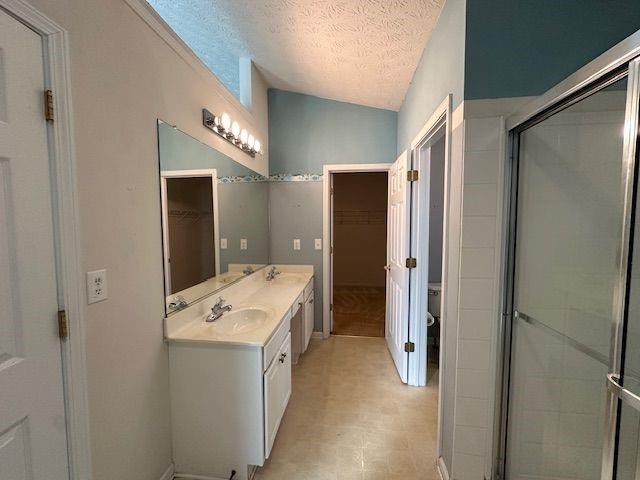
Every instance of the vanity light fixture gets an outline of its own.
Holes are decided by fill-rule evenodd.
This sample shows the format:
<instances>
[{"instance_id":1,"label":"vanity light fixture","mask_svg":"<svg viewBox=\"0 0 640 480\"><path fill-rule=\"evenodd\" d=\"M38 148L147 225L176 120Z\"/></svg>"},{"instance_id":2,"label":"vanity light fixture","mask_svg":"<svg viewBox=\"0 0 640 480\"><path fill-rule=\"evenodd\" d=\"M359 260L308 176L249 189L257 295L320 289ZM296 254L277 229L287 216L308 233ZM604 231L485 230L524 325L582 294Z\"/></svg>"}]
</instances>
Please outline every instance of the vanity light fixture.
<instances>
[{"instance_id":1,"label":"vanity light fixture","mask_svg":"<svg viewBox=\"0 0 640 480\"><path fill-rule=\"evenodd\" d=\"M203 125L252 157L255 157L256 154L262 154L261 149L261 143L251 134L245 129L242 129L240 125L237 121L232 121L229 115L225 112L221 116L217 116L203 107Z\"/></svg>"}]
</instances>

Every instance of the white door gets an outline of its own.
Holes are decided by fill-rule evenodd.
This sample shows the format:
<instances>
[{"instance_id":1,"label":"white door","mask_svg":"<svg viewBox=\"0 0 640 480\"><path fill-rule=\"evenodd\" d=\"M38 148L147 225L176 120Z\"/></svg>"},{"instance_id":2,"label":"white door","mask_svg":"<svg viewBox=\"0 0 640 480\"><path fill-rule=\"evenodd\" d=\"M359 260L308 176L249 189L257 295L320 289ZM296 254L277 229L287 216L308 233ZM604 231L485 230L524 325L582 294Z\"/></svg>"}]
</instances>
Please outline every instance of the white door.
<instances>
[{"instance_id":1,"label":"white door","mask_svg":"<svg viewBox=\"0 0 640 480\"><path fill-rule=\"evenodd\" d=\"M409 219L410 191L407 175L409 168L409 160L406 150L389 169L388 180L387 261L386 318L385 335L388 347L402 381L407 383L408 365L408 355L405 351L405 344L408 338L409 269L405 266L409 251Z\"/></svg>"},{"instance_id":2,"label":"white door","mask_svg":"<svg viewBox=\"0 0 640 480\"><path fill-rule=\"evenodd\" d=\"M44 79L42 38L0 9L0 139L0 479L15 480L37 479L58 480L68 479L67 453L60 342L57 336L57 297L51 195L46 126L43 114L43 83Z\"/></svg>"}]
</instances>

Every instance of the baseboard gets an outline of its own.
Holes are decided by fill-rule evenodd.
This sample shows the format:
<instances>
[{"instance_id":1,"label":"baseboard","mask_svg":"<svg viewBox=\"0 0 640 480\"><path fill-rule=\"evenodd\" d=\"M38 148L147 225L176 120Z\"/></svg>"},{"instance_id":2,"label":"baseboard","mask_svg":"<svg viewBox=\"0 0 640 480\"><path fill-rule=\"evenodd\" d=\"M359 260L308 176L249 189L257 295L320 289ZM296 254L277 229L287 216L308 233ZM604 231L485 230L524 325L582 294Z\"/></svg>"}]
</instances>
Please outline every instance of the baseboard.
<instances>
[{"instance_id":1,"label":"baseboard","mask_svg":"<svg viewBox=\"0 0 640 480\"><path fill-rule=\"evenodd\" d=\"M320 340L324 339L324 337L323 332L313 331L312 334L311 338L320 339Z\"/></svg>"},{"instance_id":2,"label":"baseboard","mask_svg":"<svg viewBox=\"0 0 640 480\"><path fill-rule=\"evenodd\" d=\"M174 467L173 463L171 463L166 470L162 475L159 480L173 480L174 478Z\"/></svg>"},{"instance_id":3,"label":"baseboard","mask_svg":"<svg viewBox=\"0 0 640 480\"><path fill-rule=\"evenodd\" d=\"M441 480L450 480L450 478L446 465L442 456L440 456L437 461L437 469L439 474L441 478Z\"/></svg>"},{"instance_id":4,"label":"baseboard","mask_svg":"<svg viewBox=\"0 0 640 480\"><path fill-rule=\"evenodd\" d=\"M173 477L174 480L228 480L217 477L213 477L196 475L186 474L176 473Z\"/></svg>"}]
</instances>

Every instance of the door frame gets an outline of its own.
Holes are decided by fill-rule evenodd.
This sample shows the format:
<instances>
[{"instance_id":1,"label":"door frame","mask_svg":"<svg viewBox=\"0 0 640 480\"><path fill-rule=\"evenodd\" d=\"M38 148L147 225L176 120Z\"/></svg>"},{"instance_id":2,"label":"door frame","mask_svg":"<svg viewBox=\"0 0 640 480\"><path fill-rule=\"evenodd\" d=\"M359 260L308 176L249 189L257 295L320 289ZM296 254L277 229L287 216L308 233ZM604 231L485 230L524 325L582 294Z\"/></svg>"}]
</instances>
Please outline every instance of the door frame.
<instances>
[{"instance_id":1,"label":"door frame","mask_svg":"<svg viewBox=\"0 0 640 480\"><path fill-rule=\"evenodd\" d=\"M421 151L439 138L444 130L445 144L443 205L442 260L442 272L440 300L440 339L438 381L438 417L437 448L438 468L442 471L444 463L441 459L442 437L442 405L445 364L446 330L443 325L447 316L446 308L447 286L450 280L448 271L449 259L448 235L450 219L449 209L450 203L451 179L452 107L453 98L450 93L443 100L411 143L412 168L419 170L419 179L413 186L411 208L411 255L417 257L417 267L410 272L410 297L418 301L410 301L409 340L415 344L415 355L409 355L409 370L408 385L426 386L427 364L427 329L425 320L428 310L428 262L421 262L419 245L428 245L429 233L428 215L429 211L429 199L421 188L420 179L429 180L430 176L422 174L426 166L421 165ZM420 220L427 218L426 229Z\"/></svg>"},{"instance_id":2,"label":"door frame","mask_svg":"<svg viewBox=\"0 0 640 480\"><path fill-rule=\"evenodd\" d=\"M214 235L214 270L216 276L220 275L219 210L219 206L217 184L218 182L217 169L195 169L191 170L164 170L160 172L161 184L161 201L162 223L163 247L163 259L165 278L164 284L165 290L165 298L171 297L171 269L169 259L169 238L168 217L167 196L167 186L166 182L167 178L211 178L212 186L213 221Z\"/></svg>"},{"instance_id":3,"label":"door frame","mask_svg":"<svg viewBox=\"0 0 640 480\"><path fill-rule=\"evenodd\" d=\"M52 213L55 224L57 268L58 274L59 308L66 310L69 332L68 338L61 341L61 352L70 480L90 480L92 476L89 425L88 395L84 321L85 312L84 293L84 278L82 270L79 213L76 176L76 163L71 94L69 36L65 29L23 0L0 0L0 8L39 34L43 41L44 65L45 74L44 87L53 91L55 121L46 123L50 161L53 166L51 176L55 209Z\"/></svg>"},{"instance_id":4,"label":"door frame","mask_svg":"<svg viewBox=\"0 0 640 480\"><path fill-rule=\"evenodd\" d=\"M358 173L381 172L388 172L392 164L390 163L382 163L380 164L325 164L323 167L323 231L323 270L322 274L323 280L323 326L322 335L324 339L328 339L331 333L332 321L332 312L331 308L333 287L333 275L331 246L332 233L331 229L333 218L331 195L332 175L342 173Z\"/></svg>"},{"instance_id":5,"label":"door frame","mask_svg":"<svg viewBox=\"0 0 640 480\"><path fill-rule=\"evenodd\" d=\"M598 85L628 65L628 81L624 139L622 177L624 204L621 214L623 232L618 274L616 284L612 325L612 343L610 355L612 374L620 374L622 330L624 318L624 300L628 274L629 240L633 221L632 216L634 180L636 165L636 142L638 131L638 97L640 93L640 31L638 31L580 69L530 103L522 112L506 119L506 129L509 133L508 149L504 164L504 179L505 193L503 200L504 217L501 235L501 284L498 348L495 390L494 433L492 465L492 475L503 479L506 463L506 442L507 438L513 308L512 301L514 263L515 259L515 233L518 166L517 158L519 133L531 123L552 115L597 90ZM619 401L620 397L612 388L611 379L607 378L603 382L609 381L607 397L606 420L601 479L611 480L613 473Z\"/></svg>"}]
</instances>

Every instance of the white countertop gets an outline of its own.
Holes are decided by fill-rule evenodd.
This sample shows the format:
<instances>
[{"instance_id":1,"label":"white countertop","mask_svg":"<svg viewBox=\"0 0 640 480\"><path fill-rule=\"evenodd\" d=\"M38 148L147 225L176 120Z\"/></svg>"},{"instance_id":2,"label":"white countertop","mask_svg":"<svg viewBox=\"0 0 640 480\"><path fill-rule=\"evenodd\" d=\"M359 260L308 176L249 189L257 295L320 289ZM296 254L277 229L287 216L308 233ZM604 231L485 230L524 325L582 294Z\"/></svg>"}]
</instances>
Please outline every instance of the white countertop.
<instances>
[{"instance_id":1,"label":"white countertop","mask_svg":"<svg viewBox=\"0 0 640 480\"><path fill-rule=\"evenodd\" d=\"M313 277L313 267L304 265L276 265L277 270L283 273L270 282L266 281L265 276L271 266L246 277L223 290L189 307L166 318L166 339L170 342L187 342L253 346L262 347L267 343L307 285ZM229 305L233 306L232 312L245 308L257 308L266 311L266 319L256 328L245 332L225 333L216 328L215 322L205 322L206 317L219 297L223 297Z\"/></svg>"}]
</instances>

